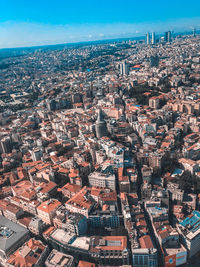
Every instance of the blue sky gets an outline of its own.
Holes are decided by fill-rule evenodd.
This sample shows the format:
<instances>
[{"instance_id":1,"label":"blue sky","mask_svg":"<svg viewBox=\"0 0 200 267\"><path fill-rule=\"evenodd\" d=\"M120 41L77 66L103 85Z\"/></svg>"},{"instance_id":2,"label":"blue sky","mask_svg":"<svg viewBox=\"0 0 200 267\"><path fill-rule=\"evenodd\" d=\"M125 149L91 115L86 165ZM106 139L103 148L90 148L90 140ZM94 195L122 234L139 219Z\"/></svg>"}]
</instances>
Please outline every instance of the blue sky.
<instances>
[{"instance_id":1,"label":"blue sky","mask_svg":"<svg viewBox=\"0 0 200 267\"><path fill-rule=\"evenodd\" d=\"M47 0L0 0L0 48L5 47L32 46L32 45L49 44L105 39L120 37L129 37L142 35L148 31L162 32L166 30L172 30L176 31L183 30L188 30L194 27L200 28L200 1L196 0L166 0L142 0L120 0L122 1L114 0Z\"/></svg>"}]
</instances>

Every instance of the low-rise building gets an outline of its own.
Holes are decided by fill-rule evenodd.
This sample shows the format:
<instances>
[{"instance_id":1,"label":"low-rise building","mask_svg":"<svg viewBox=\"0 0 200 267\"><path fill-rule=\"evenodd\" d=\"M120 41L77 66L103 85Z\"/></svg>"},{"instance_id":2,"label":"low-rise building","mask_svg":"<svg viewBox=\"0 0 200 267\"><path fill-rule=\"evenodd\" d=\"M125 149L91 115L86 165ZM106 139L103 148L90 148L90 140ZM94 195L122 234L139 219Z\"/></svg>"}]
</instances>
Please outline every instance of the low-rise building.
<instances>
[{"instance_id":1,"label":"low-rise building","mask_svg":"<svg viewBox=\"0 0 200 267\"><path fill-rule=\"evenodd\" d=\"M29 234L28 230L21 226L13 222L2 216L0 216L0 264L1 264L6 267L5 263L9 256L17 249L29 238Z\"/></svg>"},{"instance_id":2,"label":"low-rise building","mask_svg":"<svg viewBox=\"0 0 200 267\"><path fill-rule=\"evenodd\" d=\"M181 222L177 224L177 227L181 236L181 239L186 248L187 248L189 256L190 257L194 256L196 253L200 252L200 212L195 210L195 211L191 212L193 213Z\"/></svg>"},{"instance_id":3,"label":"low-rise building","mask_svg":"<svg viewBox=\"0 0 200 267\"><path fill-rule=\"evenodd\" d=\"M106 173L100 172L94 171L96 172L91 173L88 177L89 185L92 186L103 188L109 188L115 191L116 189L116 179L114 174L109 173L105 172Z\"/></svg>"},{"instance_id":4,"label":"low-rise building","mask_svg":"<svg viewBox=\"0 0 200 267\"><path fill-rule=\"evenodd\" d=\"M38 217L45 223L48 224L53 224L53 218L56 213L56 211L61 205L61 204L58 200L54 199L50 199L40 204L37 208Z\"/></svg>"},{"instance_id":5,"label":"low-rise building","mask_svg":"<svg viewBox=\"0 0 200 267\"><path fill-rule=\"evenodd\" d=\"M33 238L32 238L16 251L16 252L11 255L10 256L7 262L7 266L9 267L13 266L14 267L35 266L42 267L44 266L44 262L48 254L48 246L44 245L40 240L36 240Z\"/></svg>"},{"instance_id":6,"label":"low-rise building","mask_svg":"<svg viewBox=\"0 0 200 267\"><path fill-rule=\"evenodd\" d=\"M71 233L75 234L77 236L84 235L87 231L87 223L88 225L87 219L85 216L79 213L69 213L66 209L66 208L62 206L57 210L56 215L53 219L54 226L60 228L64 229Z\"/></svg>"},{"instance_id":7,"label":"low-rise building","mask_svg":"<svg viewBox=\"0 0 200 267\"><path fill-rule=\"evenodd\" d=\"M135 248L132 250L133 260L133 266L136 267L157 267L158 265L158 256L157 249L155 248Z\"/></svg>"},{"instance_id":8,"label":"low-rise building","mask_svg":"<svg viewBox=\"0 0 200 267\"><path fill-rule=\"evenodd\" d=\"M83 187L80 191L65 203L65 205L66 209L73 213L78 213L83 214L87 219L91 210L95 204L95 201L89 196L89 192L87 188L85 187Z\"/></svg>"},{"instance_id":9,"label":"low-rise building","mask_svg":"<svg viewBox=\"0 0 200 267\"><path fill-rule=\"evenodd\" d=\"M45 262L45 266L48 267L74 267L74 260L73 256L69 255L66 254L58 251L59 250L53 249L47 258Z\"/></svg>"},{"instance_id":10,"label":"low-rise building","mask_svg":"<svg viewBox=\"0 0 200 267\"><path fill-rule=\"evenodd\" d=\"M92 212L91 213L88 218L88 222L91 227L98 228L116 228L120 226L120 216L116 206L114 205L108 205L104 204L101 209L96 209Z\"/></svg>"},{"instance_id":11,"label":"low-rise building","mask_svg":"<svg viewBox=\"0 0 200 267\"><path fill-rule=\"evenodd\" d=\"M90 252L91 258L98 262L98 263L105 264L119 265L120 264L129 264L129 255L127 245L127 237L125 236L104 236L102 237L96 236L91 238L90 248Z\"/></svg>"}]
</instances>

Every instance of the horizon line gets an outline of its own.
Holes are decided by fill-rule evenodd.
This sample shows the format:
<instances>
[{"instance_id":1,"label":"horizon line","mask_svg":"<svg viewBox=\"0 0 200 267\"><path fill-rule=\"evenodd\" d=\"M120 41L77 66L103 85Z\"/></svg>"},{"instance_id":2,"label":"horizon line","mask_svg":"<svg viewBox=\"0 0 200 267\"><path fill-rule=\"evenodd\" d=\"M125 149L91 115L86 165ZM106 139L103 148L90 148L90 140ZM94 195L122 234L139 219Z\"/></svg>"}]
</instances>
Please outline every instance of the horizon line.
<instances>
[{"instance_id":1,"label":"horizon line","mask_svg":"<svg viewBox=\"0 0 200 267\"><path fill-rule=\"evenodd\" d=\"M116 40L121 40L121 41L125 40L136 39L143 39L145 38L147 33L151 33L151 31L148 31L148 32L143 34L139 36L125 37L119 37L104 39L92 40L82 41L78 41L66 43L45 44L37 45L12 47L6 47L0 48L0 51L4 50L21 49L34 49L46 47L60 46L73 45L84 44L88 43L103 42L108 42ZM192 35L192 28L191 31L187 30L178 32L170 31L173 32L173 35L177 35L181 34L186 35ZM153 32L157 33L157 35L161 35L166 32L164 31L160 32L152 31ZM196 33L197 35L199 31L200 33L200 30L196 29Z\"/></svg>"}]
</instances>

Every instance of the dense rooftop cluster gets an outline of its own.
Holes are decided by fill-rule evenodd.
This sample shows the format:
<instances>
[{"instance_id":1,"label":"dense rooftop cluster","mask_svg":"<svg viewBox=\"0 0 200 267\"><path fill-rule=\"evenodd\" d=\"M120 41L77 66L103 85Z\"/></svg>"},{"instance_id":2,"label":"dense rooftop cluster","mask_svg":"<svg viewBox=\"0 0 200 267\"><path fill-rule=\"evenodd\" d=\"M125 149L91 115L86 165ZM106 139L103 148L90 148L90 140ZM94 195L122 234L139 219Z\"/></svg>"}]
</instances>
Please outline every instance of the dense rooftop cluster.
<instances>
[{"instance_id":1,"label":"dense rooftop cluster","mask_svg":"<svg viewBox=\"0 0 200 267\"><path fill-rule=\"evenodd\" d=\"M141 41L128 41L67 47L53 49L47 48L23 50L21 54L0 59L0 244L0 265L22 267L44 266L93 267L97 266L172 267L197 261L200 250L200 108L200 36L177 36L171 40L148 45Z\"/></svg>"}]
</instances>

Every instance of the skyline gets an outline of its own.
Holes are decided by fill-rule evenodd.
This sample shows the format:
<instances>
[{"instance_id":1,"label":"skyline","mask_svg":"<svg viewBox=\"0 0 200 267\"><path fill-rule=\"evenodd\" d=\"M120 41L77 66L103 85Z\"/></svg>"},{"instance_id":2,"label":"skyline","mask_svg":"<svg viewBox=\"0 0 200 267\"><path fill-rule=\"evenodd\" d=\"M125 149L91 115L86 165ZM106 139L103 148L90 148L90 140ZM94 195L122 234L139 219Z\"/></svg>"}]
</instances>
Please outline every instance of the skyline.
<instances>
[{"instance_id":1,"label":"skyline","mask_svg":"<svg viewBox=\"0 0 200 267\"><path fill-rule=\"evenodd\" d=\"M183 1L181 6L179 0L173 5L160 4L156 1L137 3L112 1L114 6L104 0L98 5L87 0L81 4L78 0L73 4L63 0L50 1L20 1L7 1L0 17L0 43L13 48L0 49L0 259L0 266L15 267L34 266L55 267L59 266L76 267L195 267L200 266L200 196L200 18L196 16L197 6L190 5L187 10Z\"/></svg>"},{"instance_id":2,"label":"skyline","mask_svg":"<svg viewBox=\"0 0 200 267\"><path fill-rule=\"evenodd\" d=\"M96 0L91 5L91 1L87 0L84 3L78 0L75 5L70 1L58 0L54 6L55 1L49 0L44 0L40 4L38 0L27 3L23 0L18 1L8 0L2 4L0 20L0 48L6 48L66 43L71 43L119 38L125 38L141 36L148 32L154 31L160 33L167 30L178 31L189 31L193 27L200 28L200 18L198 11L200 4L198 1L192 1L191 5L186 7L186 1L177 1L174 4L171 0L167 2L167 5L156 0L151 3L145 0L142 5L135 1L126 1L126 5L122 5L121 1L107 1L103 0L100 5Z\"/></svg>"}]
</instances>

